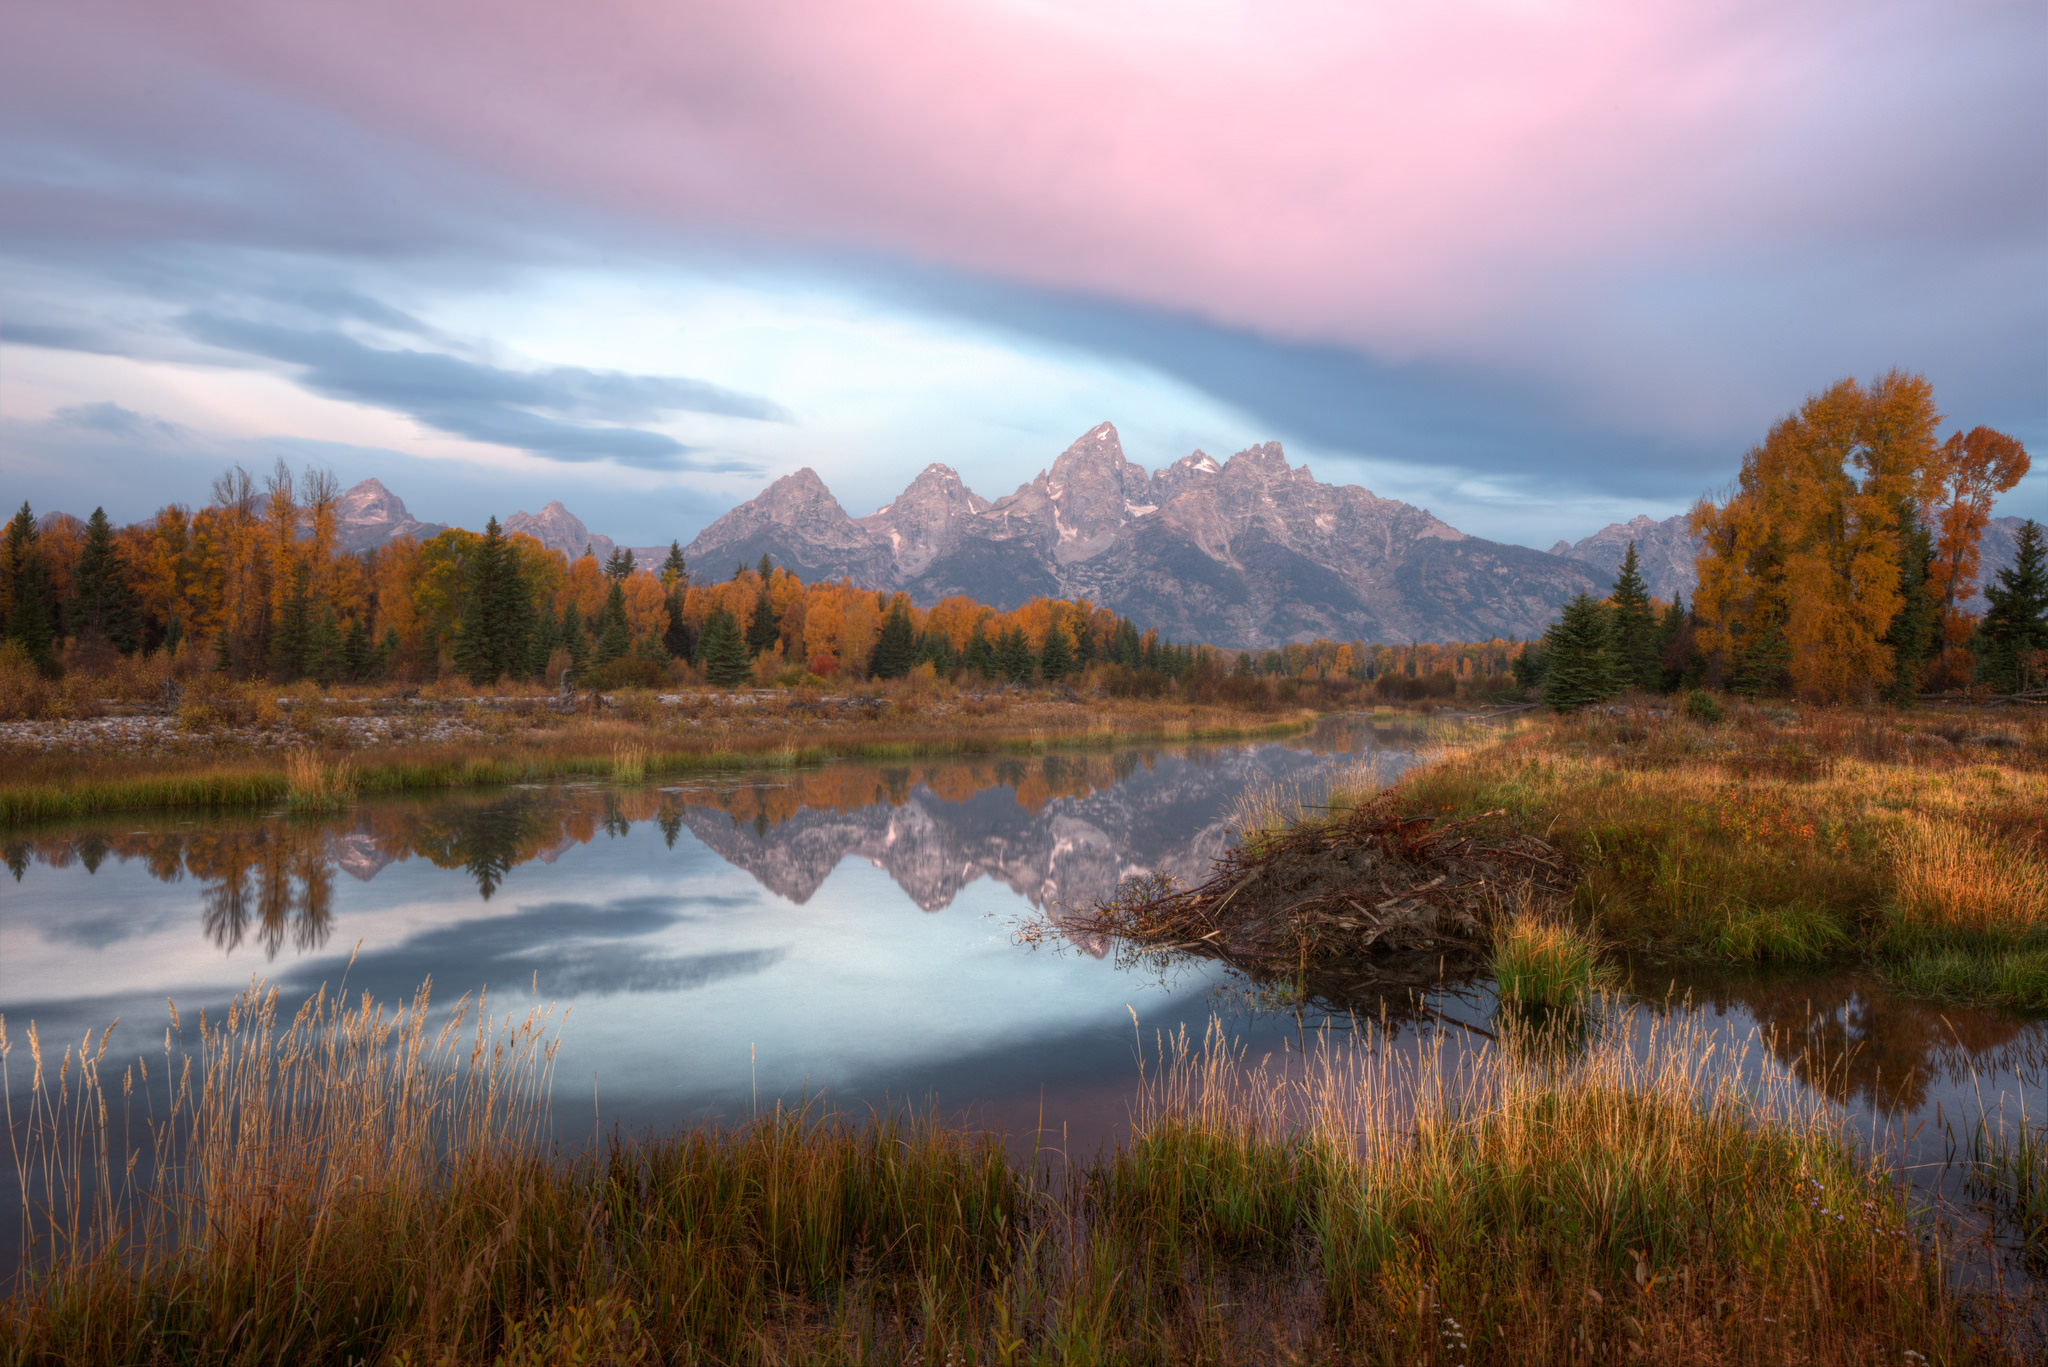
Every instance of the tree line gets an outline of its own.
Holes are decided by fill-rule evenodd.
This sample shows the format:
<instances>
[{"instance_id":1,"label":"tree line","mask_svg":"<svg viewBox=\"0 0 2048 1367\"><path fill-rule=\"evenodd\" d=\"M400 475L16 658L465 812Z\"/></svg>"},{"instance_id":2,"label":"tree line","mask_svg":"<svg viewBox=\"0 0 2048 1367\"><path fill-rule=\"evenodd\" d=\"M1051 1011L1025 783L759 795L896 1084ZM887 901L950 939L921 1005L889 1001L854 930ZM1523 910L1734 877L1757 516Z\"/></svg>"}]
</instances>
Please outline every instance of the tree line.
<instances>
[{"instance_id":1,"label":"tree line","mask_svg":"<svg viewBox=\"0 0 2048 1367\"><path fill-rule=\"evenodd\" d=\"M1722 499L1700 499L1687 521L1700 546L1693 604L1654 605L1643 587L1632 542L1610 598L1577 597L1543 639L1517 661L1517 677L1556 707L1578 707L1632 687L1653 693L1700 685L1753 696L1785 696L1830 703L1909 702L1923 692L1979 686L2007 693L2048 682L2048 578L2040 529L2030 520L2022 526L2016 559L1984 589L1989 609L1980 616L1967 609L1981 569L1981 541L1994 501L2029 472L2029 457L2020 441L1982 425L1937 441L1941 418L1926 378L1893 370L1866 385L1847 379L1808 399L1745 455L1736 484Z\"/></svg>"},{"instance_id":2,"label":"tree line","mask_svg":"<svg viewBox=\"0 0 2048 1367\"><path fill-rule=\"evenodd\" d=\"M353 553L336 545L337 482L324 470L294 474L280 462L261 486L238 466L214 482L212 501L195 511L173 504L148 521L116 529L100 508L88 519L36 519L25 502L0 537L0 633L47 674L157 650L200 655L207 666L236 678L343 683L459 675L481 686L508 679L606 687L653 686L682 676L720 685L904 677L917 668L1005 683L1058 682L1098 664L1161 686L1197 671L1228 673L1213 651L1168 639L1087 601L1040 598L1005 612L957 595L921 610L906 595L864 589L845 581L805 583L766 557L715 582L693 574L676 542L660 565L640 566L630 550L571 558L489 521L481 534L460 529Z\"/></svg>"}]
</instances>

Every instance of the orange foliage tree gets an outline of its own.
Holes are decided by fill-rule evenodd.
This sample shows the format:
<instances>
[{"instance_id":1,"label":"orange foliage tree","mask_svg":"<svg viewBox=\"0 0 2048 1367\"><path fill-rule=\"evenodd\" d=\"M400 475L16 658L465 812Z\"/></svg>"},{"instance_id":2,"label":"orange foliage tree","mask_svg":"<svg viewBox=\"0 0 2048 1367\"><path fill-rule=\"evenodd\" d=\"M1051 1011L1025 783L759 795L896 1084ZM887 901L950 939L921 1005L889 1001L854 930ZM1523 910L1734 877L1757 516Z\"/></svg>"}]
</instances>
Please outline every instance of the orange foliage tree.
<instances>
[{"instance_id":1,"label":"orange foliage tree","mask_svg":"<svg viewBox=\"0 0 2048 1367\"><path fill-rule=\"evenodd\" d=\"M1976 618L1960 606L1975 587L1980 567L1981 540L1996 496L2012 489L2031 469L2028 454L2019 440L1980 425L1967 433L1955 433L1936 450L1930 473L1930 511L1937 538L1927 586L1939 610L1939 645L1930 680L1938 687L1957 687L1969 683L1975 665L1967 646L1975 630Z\"/></svg>"}]
</instances>

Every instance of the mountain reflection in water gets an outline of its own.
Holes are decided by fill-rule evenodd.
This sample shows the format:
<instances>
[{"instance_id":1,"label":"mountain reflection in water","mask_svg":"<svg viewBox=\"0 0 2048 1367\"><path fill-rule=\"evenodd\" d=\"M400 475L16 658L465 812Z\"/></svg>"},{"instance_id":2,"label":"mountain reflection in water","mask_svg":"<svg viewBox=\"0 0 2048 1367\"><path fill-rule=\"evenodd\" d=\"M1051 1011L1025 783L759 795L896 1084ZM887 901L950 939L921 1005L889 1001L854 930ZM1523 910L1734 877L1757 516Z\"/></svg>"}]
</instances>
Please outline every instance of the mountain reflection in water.
<instances>
[{"instance_id":1,"label":"mountain reflection in water","mask_svg":"<svg viewBox=\"0 0 2048 1367\"><path fill-rule=\"evenodd\" d=\"M1169 966L1152 982L1103 958L1104 945L1077 939L1084 955L1034 955L1012 943L1002 918L1092 905L1131 873L1156 870L1197 882L1233 837L1235 810L1248 790L1271 789L1315 800L1338 772L1370 766L1388 778L1414 758L1412 737L1351 722L1280 744L1005 756L883 765L843 763L624 788L591 783L369 801L336 816L132 817L53 828L0 841L18 888L1 908L0 1012L74 1037L119 1015L147 1035L168 994L183 1008L225 1001L255 970L291 996L340 982L396 1003L431 976L441 1000L475 988L529 990L576 1007L567 1042L591 1062L566 1088L602 1092L605 1112L651 1122L821 1086L861 1099L941 1092L950 1104L1030 1097L1049 1085L1122 1101L1134 1079L1129 1012L1142 1013L1145 1031L1204 1019L1233 980L1215 964ZM1631 965L1638 1013L1684 1007L1762 1028L1760 1051L1830 1100L1879 1118L1913 1117L1992 1078L2039 1090L2048 1030L2023 1016L1900 999L1864 972L1749 972L1643 960ZM1447 983L1425 1007L1408 998L1334 1003L1423 1030L1436 1020L1486 1031L1495 1006L1482 978ZM1275 1046L1294 1023L1238 1013L1247 1036Z\"/></svg>"}]
</instances>

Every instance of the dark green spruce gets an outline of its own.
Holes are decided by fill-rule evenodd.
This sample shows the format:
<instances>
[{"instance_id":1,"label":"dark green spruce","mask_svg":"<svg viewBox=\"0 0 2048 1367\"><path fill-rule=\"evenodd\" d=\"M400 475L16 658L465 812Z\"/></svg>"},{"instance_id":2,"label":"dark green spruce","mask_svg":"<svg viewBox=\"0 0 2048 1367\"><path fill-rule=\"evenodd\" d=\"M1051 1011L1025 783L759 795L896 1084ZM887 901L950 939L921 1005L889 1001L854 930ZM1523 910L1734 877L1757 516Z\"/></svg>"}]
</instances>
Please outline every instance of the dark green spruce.
<instances>
[{"instance_id":1,"label":"dark green spruce","mask_svg":"<svg viewBox=\"0 0 2048 1367\"><path fill-rule=\"evenodd\" d=\"M1572 710L1613 696L1621 687L1614 664L1609 615L1605 606L1582 591L1567 604L1559 621L1546 632L1544 644L1548 662L1542 687L1544 702L1560 710Z\"/></svg>"}]
</instances>

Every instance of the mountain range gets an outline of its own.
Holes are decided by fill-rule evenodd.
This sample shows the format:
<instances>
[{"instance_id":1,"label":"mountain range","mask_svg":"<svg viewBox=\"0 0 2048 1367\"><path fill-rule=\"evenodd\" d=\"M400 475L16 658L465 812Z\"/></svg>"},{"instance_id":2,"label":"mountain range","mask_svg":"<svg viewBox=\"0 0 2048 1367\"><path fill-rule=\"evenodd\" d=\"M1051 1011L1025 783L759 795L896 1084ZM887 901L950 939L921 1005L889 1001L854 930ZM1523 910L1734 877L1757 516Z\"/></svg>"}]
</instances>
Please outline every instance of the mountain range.
<instances>
[{"instance_id":1,"label":"mountain range","mask_svg":"<svg viewBox=\"0 0 2048 1367\"><path fill-rule=\"evenodd\" d=\"M906 591L922 606L958 593L1007 610L1037 595L1086 598L1176 639L1264 649L1308 637L1394 641L1464 640L1540 634L1576 592L1606 593L1632 539L1651 595L1663 601L1695 591L1694 546L1683 514L1659 521L1641 515L1544 552L1467 535L1420 508L1349 485L1322 484L1270 442L1218 461L1199 450L1155 473L1125 459L1114 427L1106 422L1084 434L1033 480L993 502L973 492L948 465L928 465L893 502L862 518L849 516L814 470L806 468L777 480L703 529L684 550L699 575L768 556L808 580L845 577L865 586ZM424 539L445 528L413 518L398 496L370 478L343 494L338 519L342 546L361 551L403 536ZM502 524L572 558L588 549L602 560L616 547L555 500L535 514L515 511ZM2012 561L2021 518L1993 518L1984 535L1982 579ZM630 547L642 565L659 564L667 547Z\"/></svg>"},{"instance_id":2,"label":"mountain range","mask_svg":"<svg viewBox=\"0 0 2048 1367\"><path fill-rule=\"evenodd\" d=\"M1290 466L1278 442L1251 447L1219 462L1200 450L1153 474L1125 459L1114 427L1105 422L1083 435L1033 480L994 502L975 494L947 465L929 465L897 499L867 517L851 518L810 468L784 477L705 528L685 550L693 564L711 568L768 555L807 578L847 576L859 583L907 591L920 605L960 593L1002 609L1038 596L1084 597L1172 637L1235 647L1269 647L1313 636L1384 641L1473 639L1540 632L1577 592L1606 593L1612 568L1468 536L1420 508L1352 486L1323 485L1304 467Z\"/></svg>"}]
</instances>

